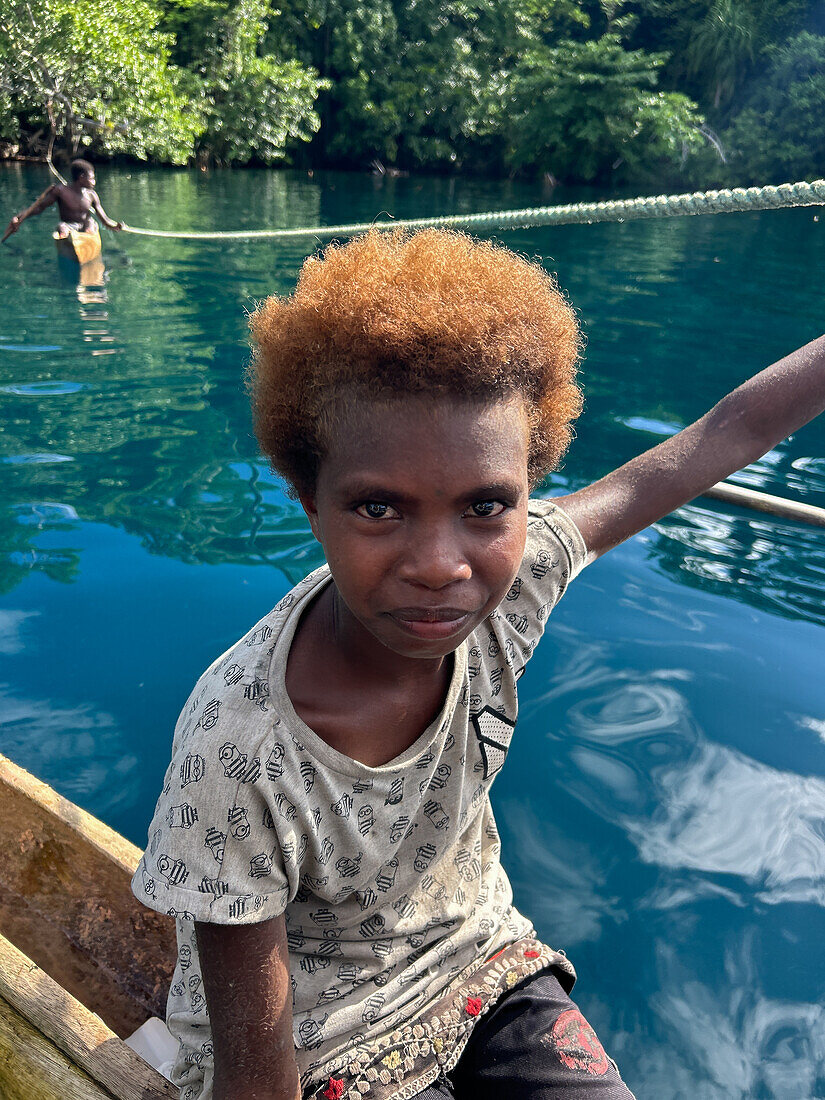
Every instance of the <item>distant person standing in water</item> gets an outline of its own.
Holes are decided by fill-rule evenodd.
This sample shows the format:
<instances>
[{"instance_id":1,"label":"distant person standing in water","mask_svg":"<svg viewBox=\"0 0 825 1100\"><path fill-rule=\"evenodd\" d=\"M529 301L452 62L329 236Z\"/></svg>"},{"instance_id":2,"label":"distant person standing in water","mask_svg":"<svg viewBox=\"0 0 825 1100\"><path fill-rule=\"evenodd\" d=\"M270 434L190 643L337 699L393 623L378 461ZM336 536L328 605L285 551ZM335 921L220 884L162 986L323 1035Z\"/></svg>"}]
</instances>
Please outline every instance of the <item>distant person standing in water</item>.
<instances>
[{"instance_id":1,"label":"distant person standing in water","mask_svg":"<svg viewBox=\"0 0 825 1100\"><path fill-rule=\"evenodd\" d=\"M57 228L57 237L66 238L71 231L96 232L96 224L93 211L107 228L119 232L123 227L123 223L114 221L105 213L95 189L95 174L93 165L84 159L76 159L70 165L72 184L53 184L26 210L12 218L2 239L4 241L18 230L22 222L31 216L38 215L56 202L61 219Z\"/></svg>"}]
</instances>

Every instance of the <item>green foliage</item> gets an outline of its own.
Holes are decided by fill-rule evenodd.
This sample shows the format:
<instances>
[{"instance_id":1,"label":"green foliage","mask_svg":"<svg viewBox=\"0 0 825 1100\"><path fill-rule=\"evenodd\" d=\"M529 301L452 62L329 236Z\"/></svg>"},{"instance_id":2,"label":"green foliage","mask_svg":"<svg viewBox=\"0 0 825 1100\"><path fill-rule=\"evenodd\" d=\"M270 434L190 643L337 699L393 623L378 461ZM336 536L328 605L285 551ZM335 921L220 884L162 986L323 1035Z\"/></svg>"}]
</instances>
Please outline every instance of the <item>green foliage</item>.
<instances>
[{"instance_id":1,"label":"green foliage","mask_svg":"<svg viewBox=\"0 0 825 1100\"><path fill-rule=\"evenodd\" d=\"M174 64L194 70L199 67L213 43L217 29L232 7L232 0L156 0L160 18L160 29L172 39L171 58Z\"/></svg>"},{"instance_id":2,"label":"green foliage","mask_svg":"<svg viewBox=\"0 0 825 1100\"><path fill-rule=\"evenodd\" d=\"M373 158L407 168L449 166L460 162L466 149L483 131L487 118L486 104L494 92L503 54L509 54L518 25L512 5L486 0L324 0L282 0L281 15L269 32L331 80L330 92L322 98L322 132L316 146L325 159L365 167Z\"/></svg>"},{"instance_id":3,"label":"green foliage","mask_svg":"<svg viewBox=\"0 0 825 1100\"><path fill-rule=\"evenodd\" d=\"M662 161L675 163L703 141L697 127L701 120L691 102L682 94L657 90L658 73L664 63L665 56L625 50L617 34L609 32L596 41L576 42L568 40L553 48L543 46L532 49L516 67L511 87L511 142L507 159L514 168L528 167L548 172L560 179L586 182L631 176L644 166L652 168Z\"/></svg>"},{"instance_id":4,"label":"green foliage","mask_svg":"<svg viewBox=\"0 0 825 1100\"><path fill-rule=\"evenodd\" d=\"M0 20L0 53L5 91L20 110L34 112L54 134L64 132L70 145L76 144L83 130L90 135L92 148L108 153L127 152L139 158L155 158L181 163L191 154L194 139L202 127L195 82L167 64L169 39L156 31L158 13L144 0L51 0L6 0Z\"/></svg>"},{"instance_id":5,"label":"green foliage","mask_svg":"<svg viewBox=\"0 0 825 1100\"><path fill-rule=\"evenodd\" d=\"M634 0L639 20L632 39L633 46L669 52L670 58L663 73L662 84L668 88L677 88L694 98L715 122L723 121L738 109L737 94L753 76L758 78L766 50L798 30L812 4L811 0Z\"/></svg>"},{"instance_id":6,"label":"green foliage","mask_svg":"<svg viewBox=\"0 0 825 1100\"><path fill-rule=\"evenodd\" d=\"M764 32L762 15L749 0L713 0L710 9L689 40L685 53L686 68L689 74L703 77L712 95L714 109L731 99L741 78L753 63L763 43Z\"/></svg>"},{"instance_id":7,"label":"green foliage","mask_svg":"<svg viewBox=\"0 0 825 1100\"><path fill-rule=\"evenodd\" d=\"M406 167L425 162L439 167L471 161L473 147L501 133L501 99L514 54L523 43L523 28L517 22L517 8L485 0L467 0L463 3L453 3L448 0L416 0L398 7L399 28L404 45L394 69L397 75L393 85L403 126L397 140Z\"/></svg>"},{"instance_id":8,"label":"green foliage","mask_svg":"<svg viewBox=\"0 0 825 1100\"><path fill-rule=\"evenodd\" d=\"M770 65L748 102L724 136L730 148L732 169L737 178L748 183L781 182L825 177L825 37L804 32L770 51Z\"/></svg>"},{"instance_id":9,"label":"green foliage","mask_svg":"<svg viewBox=\"0 0 825 1100\"><path fill-rule=\"evenodd\" d=\"M0 86L0 140L12 141L19 137L20 131L19 119L10 93Z\"/></svg>"},{"instance_id":10,"label":"green foliage","mask_svg":"<svg viewBox=\"0 0 825 1100\"><path fill-rule=\"evenodd\" d=\"M803 28L816 25L816 0L27 0L0 0L0 140L45 130L74 148L81 139L94 152L181 163L202 152L229 164L286 162L303 143L311 163L364 168L376 159L388 167L413 170L545 171L564 181L697 186L822 173L820 39ZM702 135L705 117L731 153L727 165Z\"/></svg>"},{"instance_id":11,"label":"green foliage","mask_svg":"<svg viewBox=\"0 0 825 1100\"><path fill-rule=\"evenodd\" d=\"M259 54L271 14L268 0L239 0L222 21L215 41L207 53L203 69L207 93L205 147L224 163L247 162L254 158L268 163L285 157L290 142L309 140L321 122L313 107L319 91L328 84L294 58L283 62L271 54Z\"/></svg>"},{"instance_id":12,"label":"green foliage","mask_svg":"<svg viewBox=\"0 0 825 1100\"><path fill-rule=\"evenodd\" d=\"M397 55L401 47L399 27L391 3L381 0L368 4L357 1L353 3L329 4L327 18L333 21L334 33L329 35L329 53L323 60L330 77L330 94L326 100L325 156L365 165L375 157L393 164L398 156L398 139L403 129L407 91L398 79ZM316 35L326 39L330 26L325 23L317 28Z\"/></svg>"},{"instance_id":13,"label":"green foliage","mask_svg":"<svg viewBox=\"0 0 825 1100\"><path fill-rule=\"evenodd\" d=\"M298 9L299 0L282 0L283 17L273 31L283 44L291 35L301 57L312 61L333 84L323 102L321 140L315 146L331 162L365 166L374 158L405 169L466 167L497 171L541 168L550 158L560 178L592 180L601 177L618 158L630 176L637 162L677 161L702 139L694 129L698 118L685 96L659 92L655 86L662 57L626 51L620 37L630 31L634 17L623 12L624 0L602 0L595 9L577 0L327 0L312 0L306 9ZM578 143L580 130L586 146L573 156L563 149L549 154L548 145ZM600 38L585 42L593 23L609 31Z\"/></svg>"}]
</instances>

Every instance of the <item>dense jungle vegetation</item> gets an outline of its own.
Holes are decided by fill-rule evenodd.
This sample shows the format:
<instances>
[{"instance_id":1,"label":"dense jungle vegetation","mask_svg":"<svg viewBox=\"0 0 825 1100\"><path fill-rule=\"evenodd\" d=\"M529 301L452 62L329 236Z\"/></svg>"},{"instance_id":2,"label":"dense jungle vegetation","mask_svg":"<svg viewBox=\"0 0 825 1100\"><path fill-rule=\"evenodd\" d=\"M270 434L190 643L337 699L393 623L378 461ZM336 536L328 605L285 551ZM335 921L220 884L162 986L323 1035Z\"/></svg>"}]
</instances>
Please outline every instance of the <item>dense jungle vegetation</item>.
<instances>
[{"instance_id":1,"label":"dense jungle vegetation","mask_svg":"<svg viewBox=\"0 0 825 1100\"><path fill-rule=\"evenodd\" d=\"M825 176L825 5L819 0L274 0L203 0L0 0L0 139L5 155L42 155L53 141L57 150L180 164L192 161L437 171L544 174L563 182L653 188L763 183Z\"/></svg>"}]
</instances>

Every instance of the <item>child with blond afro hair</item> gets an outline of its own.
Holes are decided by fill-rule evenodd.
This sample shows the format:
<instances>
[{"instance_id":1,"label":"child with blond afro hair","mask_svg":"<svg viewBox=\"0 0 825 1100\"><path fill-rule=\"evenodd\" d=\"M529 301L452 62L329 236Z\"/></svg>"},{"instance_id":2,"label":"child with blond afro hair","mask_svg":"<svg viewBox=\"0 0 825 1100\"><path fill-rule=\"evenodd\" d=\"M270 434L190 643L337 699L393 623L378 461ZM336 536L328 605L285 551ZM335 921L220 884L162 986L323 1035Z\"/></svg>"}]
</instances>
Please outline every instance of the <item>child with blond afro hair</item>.
<instances>
[{"instance_id":1,"label":"child with blond afro hair","mask_svg":"<svg viewBox=\"0 0 825 1100\"><path fill-rule=\"evenodd\" d=\"M552 1100L628 1100L632 1095L569 994L576 974L563 952L543 943L513 902L488 793L516 729L518 680L565 588L590 561L759 456L825 408L825 338L820 338L751 378L688 428L586 488L550 502L529 494L565 453L582 402L575 375L582 344L574 312L550 274L505 249L450 231L374 232L306 261L292 296L267 300L250 318L255 348L249 383L260 445L303 508L327 559L201 676L178 721L170 764L133 889L147 905L177 917L178 959L168 1004L168 1025L181 1043L174 1074L183 1100L410 1100Z\"/></svg>"},{"instance_id":2,"label":"child with blond afro hair","mask_svg":"<svg viewBox=\"0 0 825 1100\"><path fill-rule=\"evenodd\" d=\"M529 476L533 485L558 463L571 438L571 424L581 410L581 397L575 379L581 344L576 315L550 274L505 249L457 233L429 230L413 235L374 232L305 262L294 294L289 299L269 298L250 319L257 352L250 373L258 440L275 468L295 488L311 488L326 433L333 430L342 392L358 390L365 395L443 394L484 399L521 392L530 416Z\"/></svg>"}]
</instances>

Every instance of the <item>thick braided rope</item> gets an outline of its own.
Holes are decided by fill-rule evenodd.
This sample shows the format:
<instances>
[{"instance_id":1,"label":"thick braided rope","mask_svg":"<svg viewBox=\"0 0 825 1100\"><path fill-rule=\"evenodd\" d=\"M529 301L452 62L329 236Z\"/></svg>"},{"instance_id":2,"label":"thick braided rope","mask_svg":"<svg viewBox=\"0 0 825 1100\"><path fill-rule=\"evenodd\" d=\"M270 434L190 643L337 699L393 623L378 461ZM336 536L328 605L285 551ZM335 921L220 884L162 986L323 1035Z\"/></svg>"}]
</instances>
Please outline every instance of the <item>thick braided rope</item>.
<instances>
[{"instance_id":1,"label":"thick braided rope","mask_svg":"<svg viewBox=\"0 0 825 1100\"><path fill-rule=\"evenodd\" d=\"M441 227L463 229L514 229L538 226L604 222L621 222L627 220L772 209L825 204L825 179L810 182L647 197L633 199L550 206L507 211L457 215L309 228L199 232L175 232L134 227L124 224L123 231L144 236L196 240L259 239L266 238L283 240L308 237L326 238L352 235L374 229Z\"/></svg>"}]
</instances>

